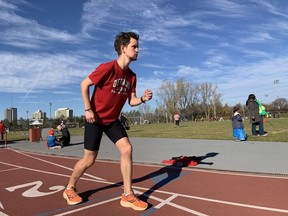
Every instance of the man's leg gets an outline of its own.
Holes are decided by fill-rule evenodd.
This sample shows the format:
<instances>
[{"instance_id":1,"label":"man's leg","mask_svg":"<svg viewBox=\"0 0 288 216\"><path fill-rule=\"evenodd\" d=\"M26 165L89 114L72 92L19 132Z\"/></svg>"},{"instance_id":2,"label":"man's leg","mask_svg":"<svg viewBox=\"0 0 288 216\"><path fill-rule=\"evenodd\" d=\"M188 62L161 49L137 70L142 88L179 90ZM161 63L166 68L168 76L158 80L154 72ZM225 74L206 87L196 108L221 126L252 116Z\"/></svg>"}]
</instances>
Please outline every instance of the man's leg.
<instances>
[{"instance_id":1,"label":"man's leg","mask_svg":"<svg viewBox=\"0 0 288 216\"><path fill-rule=\"evenodd\" d=\"M122 195L120 203L122 207L128 207L138 211L142 211L146 209L147 209L148 205L146 202L142 201L134 195L134 193L132 189L132 168L133 170L132 163L133 165L132 156L132 146L128 138L127 137L123 137L115 143L118 148L121 156L120 160L120 164L122 176L123 178L124 192Z\"/></svg>"},{"instance_id":2,"label":"man's leg","mask_svg":"<svg viewBox=\"0 0 288 216\"><path fill-rule=\"evenodd\" d=\"M99 151L92 151L84 149L84 155L75 165L72 174L66 187L63 193L64 200L65 198L66 200L68 205L74 205L82 202L82 198L77 194L76 185L78 181L80 178L89 167L93 165L97 156L98 152Z\"/></svg>"},{"instance_id":3,"label":"man's leg","mask_svg":"<svg viewBox=\"0 0 288 216\"><path fill-rule=\"evenodd\" d=\"M148 204L140 200L135 196L132 187L132 167L133 163L132 158L132 146L127 135L126 131L122 125L120 121L116 121L109 125L105 127L105 132L111 141L115 144L118 149L120 153L120 167L123 180L124 192L121 197L121 201L120 202L121 206L126 207L132 208L135 210L142 211L148 208Z\"/></svg>"},{"instance_id":4,"label":"man's leg","mask_svg":"<svg viewBox=\"0 0 288 216\"><path fill-rule=\"evenodd\" d=\"M132 188L132 166L133 162L132 161L132 146L128 138L126 137L124 137L122 138L116 142L116 145L120 153L120 165L121 173L123 178L124 190L124 194L128 194L131 192Z\"/></svg>"},{"instance_id":5,"label":"man's leg","mask_svg":"<svg viewBox=\"0 0 288 216\"><path fill-rule=\"evenodd\" d=\"M77 181L79 180L79 179L89 167L93 165L96 159L98 152L99 151L92 151L84 149L84 155L75 165L71 176L69 181L67 185L67 187L72 187L76 188Z\"/></svg>"}]
</instances>

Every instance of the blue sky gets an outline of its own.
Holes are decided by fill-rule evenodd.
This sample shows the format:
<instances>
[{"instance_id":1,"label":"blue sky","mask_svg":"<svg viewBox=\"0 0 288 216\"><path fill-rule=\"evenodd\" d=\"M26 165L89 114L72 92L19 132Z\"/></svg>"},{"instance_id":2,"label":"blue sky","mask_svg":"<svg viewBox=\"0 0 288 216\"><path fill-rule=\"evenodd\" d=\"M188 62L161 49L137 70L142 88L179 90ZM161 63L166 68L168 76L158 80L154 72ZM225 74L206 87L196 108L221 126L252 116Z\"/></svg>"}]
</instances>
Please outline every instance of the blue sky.
<instances>
[{"instance_id":1,"label":"blue sky","mask_svg":"<svg viewBox=\"0 0 288 216\"><path fill-rule=\"evenodd\" d=\"M52 118L56 109L66 107L74 110L74 115L83 115L83 106L80 90L80 82L101 63L117 58L113 45L115 35L121 31L137 31L140 35L140 54L137 61L129 65L137 74L137 95L141 96L143 91L148 88L154 90L154 98L149 103L153 110L157 99L157 90L164 80L174 81L182 78L195 84L206 82L211 82L218 85L218 93L222 94L222 102L232 106L238 103L244 104L249 93L253 93L265 103L270 103L278 97L287 98L288 87L287 83L288 53L288 1L282 0L171 0L130 0L124 1L112 0L0 0L0 119L4 118L4 110L8 107L17 107L19 116L24 118L39 109L49 114L49 103L52 103ZM123 111L132 110L126 104ZM275 79L280 82L274 84Z\"/></svg>"}]
</instances>

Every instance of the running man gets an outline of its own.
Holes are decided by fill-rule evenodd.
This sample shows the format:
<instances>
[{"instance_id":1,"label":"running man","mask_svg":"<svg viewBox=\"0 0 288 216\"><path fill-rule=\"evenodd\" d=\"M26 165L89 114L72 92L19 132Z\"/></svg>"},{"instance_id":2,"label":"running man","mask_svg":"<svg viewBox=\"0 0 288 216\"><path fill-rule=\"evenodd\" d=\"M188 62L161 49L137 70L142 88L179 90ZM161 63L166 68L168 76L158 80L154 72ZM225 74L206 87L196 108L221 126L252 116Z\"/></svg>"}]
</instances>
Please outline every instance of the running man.
<instances>
[{"instance_id":1,"label":"running man","mask_svg":"<svg viewBox=\"0 0 288 216\"><path fill-rule=\"evenodd\" d=\"M129 106L136 106L144 103L152 98L152 91L146 89L142 97L136 97L136 75L129 67L130 62L137 60L139 49L139 35L133 32L120 32L116 37L114 43L114 47L118 55L117 60L113 60L100 65L87 77L81 82L81 91L85 109L85 114L84 151L84 155L75 165L73 171L63 195L69 205L74 205L82 202L82 198L77 193L76 188L76 184L85 171L94 164L97 157L103 132L107 135L112 142L116 145L120 153L120 166L123 182L124 189L120 203L123 207L130 207L135 210L141 211L146 209L149 205L136 197L132 189L132 170L133 166L132 155L132 146L125 130L118 118L121 111L128 98ZM90 101L90 86L94 85L94 90Z\"/></svg>"}]
</instances>

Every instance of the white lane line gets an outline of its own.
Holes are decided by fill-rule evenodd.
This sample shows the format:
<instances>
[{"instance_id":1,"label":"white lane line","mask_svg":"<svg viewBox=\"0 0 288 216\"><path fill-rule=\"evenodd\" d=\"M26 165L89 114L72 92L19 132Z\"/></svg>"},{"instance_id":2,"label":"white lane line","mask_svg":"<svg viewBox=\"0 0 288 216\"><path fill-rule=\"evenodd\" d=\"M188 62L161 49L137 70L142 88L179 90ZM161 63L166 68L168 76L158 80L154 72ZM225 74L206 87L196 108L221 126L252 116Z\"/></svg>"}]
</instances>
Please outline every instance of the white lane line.
<instances>
[{"instance_id":1,"label":"white lane line","mask_svg":"<svg viewBox=\"0 0 288 216\"><path fill-rule=\"evenodd\" d=\"M195 196L185 195L183 194L179 196L181 196L187 198L195 199L210 202L219 203L228 205L244 207L246 208L250 208L254 209L270 211L275 212L288 213L288 210L286 209L282 209L266 207L262 206L252 205L240 203L226 201L213 199L201 197Z\"/></svg>"},{"instance_id":2,"label":"white lane line","mask_svg":"<svg viewBox=\"0 0 288 216\"><path fill-rule=\"evenodd\" d=\"M56 216L62 216L72 214L76 212L82 211L90 208L104 204L115 201L115 200L119 200L120 198L121 197L118 197L114 198L100 202L90 205L79 208L69 211L58 214L53 215Z\"/></svg>"},{"instance_id":3,"label":"white lane line","mask_svg":"<svg viewBox=\"0 0 288 216\"><path fill-rule=\"evenodd\" d=\"M181 210L186 211L186 212L195 214L197 216L210 216L193 210L176 204L170 203L177 195L173 196L172 196L166 200L161 199L159 198L155 197L153 198L161 203L154 207L158 209L160 208L166 204L168 204ZM120 199L121 198L118 197L114 198L100 202L94 204L79 208L69 211L54 215L55 216L62 216L71 214L77 212L89 209L90 208L104 204Z\"/></svg>"},{"instance_id":4,"label":"white lane line","mask_svg":"<svg viewBox=\"0 0 288 216\"><path fill-rule=\"evenodd\" d=\"M16 167L18 169L22 169L36 172L48 174L58 176L66 177L70 177L70 175L59 174L54 172L51 172L40 170L35 169L21 166L17 165L4 162L0 161L1 164L4 164L9 166Z\"/></svg>"},{"instance_id":5,"label":"white lane line","mask_svg":"<svg viewBox=\"0 0 288 216\"><path fill-rule=\"evenodd\" d=\"M170 192L161 190L156 190L152 193L160 193L170 195L176 195L180 197L186 197L184 198L195 199L210 202L215 203L219 203L227 205L238 206L248 208L263 210L276 212L287 213L288 213L288 210L286 209L282 209L266 207L262 206L252 205L234 202L225 201L221 200L213 199L202 197L195 196L177 193ZM151 198L155 200L160 202L164 200L158 198L154 196L149 196L149 198ZM148 188L133 186L133 188L145 191ZM168 205L172 205L172 203L167 203ZM175 207L174 205L176 204L173 204L174 208ZM142 195L145 196L145 194Z\"/></svg>"},{"instance_id":6,"label":"white lane line","mask_svg":"<svg viewBox=\"0 0 288 216\"><path fill-rule=\"evenodd\" d=\"M43 159L38 158L28 154L15 150L12 150L15 152L19 154L21 154L28 157L32 158L36 160L40 160L39 161L54 165L55 166L62 167L60 168L66 169L72 171L74 170L68 167L64 166L63 166L59 164L54 163L49 161L47 161ZM85 173L83 175L99 180L103 181L107 181L104 179L100 178L93 175L92 175Z\"/></svg>"},{"instance_id":7,"label":"white lane line","mask_svg":"<svg viewBox=\"0 0 288 216\"><path fill-rule=\"evenodd\" d=\"M1 170L0 173L3 172L7 172L17 170L21 168L11 168L9 169Z\"/></svg>"},{"instance_id":8,"label":"white lane line","mask_svg":"<svg viewBox=\"0 0 288 216\"><path fill-rule=\"evenodd\" d=\"M198 216L209 216L207 215L202 213L185 207L177 204L175 204L170 202L178 196L179 195L173 194L175 195L170 196L168 199L164 200L157 198L157 200L157 201L161 202L153 208L159 209L165 205L169 205L179 209L186 212L194 214ZM156 197L153 196L153 199L155 199Z\"/></svg>"},{"instance_id":9,"label":"white lane line","mask_svg":"<svg viewBox=\"0 0 288 216\"><path fill-rule=\"evenodd\" d=\"M286 209L282 209L266 207L262 206L252 205L240 203L225 201L200 197L187 195L174 193L170 193L164 192L167 194L173 194L178 197L183 197L191 199L195 199L210 202L217 203L234 206L239 206L241 207L254 209L267 211L284 213L288 213L288 210ZM194 210L190 209L180 206L180 205L169 202L167 202L164 204L170 205L176 208L190 212L189 211L189 210L193 211ZM160 202L163 202L163 200L158 198L154 196L150 196L149 198L153 199ZM157 192L161 193L164 191L154 191Z\"/></svg>"},{"instance_id":10,"label":"white lane line","mask_svg":"<svg viewBox=\"0 0 288 216\"><path fill-rule=\"evenodd\" d=\"M176 204L174 203L168 202L170 203L166 203L171 206L187 212L190 213L194 214L198 216L209 216L209 215L196 211L192 209L187 208Z\"/></svg>"},{"instance_id":11,"label":"white lane line","mask_svg":"<svg viewBox=\"0 0 288 216\"><path fill-rule=\"evenodd\" d=\"M167 203L171 201L178 196L175 194L171 196L168 198L168 199L160 201L160 203L154 207L158 209L160 208L167 204Z\"/></svg>"},{"instance_id":12,"label":"white lane line","mask_svg":"<svg viewBox=\"0 0 288 216\"><path fill-rule=\"evenodd\" d=\"M61 174L53 172L51 172L40 170L35 169L21 166L8 163L0 161L0 164L4 164L9 166L16 167L18 169L22 169L31 171L41 173L52 175L64 177L68 177L69 179L70 175ZM105 181L94 179L81 177L81 180L83 180L95 182L104 184L113 185L117 185L116 183L112 182ZM120 186L122 186L122 184L117 184Z\"/></svg>"}]
</instances>

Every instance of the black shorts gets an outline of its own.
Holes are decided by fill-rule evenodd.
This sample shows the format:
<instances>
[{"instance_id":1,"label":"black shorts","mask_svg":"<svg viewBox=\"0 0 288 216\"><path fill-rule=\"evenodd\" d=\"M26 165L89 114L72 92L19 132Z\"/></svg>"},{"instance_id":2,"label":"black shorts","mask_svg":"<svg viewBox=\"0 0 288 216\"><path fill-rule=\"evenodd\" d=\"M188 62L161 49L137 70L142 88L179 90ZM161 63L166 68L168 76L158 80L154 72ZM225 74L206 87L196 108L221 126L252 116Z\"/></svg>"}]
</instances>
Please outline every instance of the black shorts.
<instances>
[{"instance_id":1,"label":"black shorts","mask_svg":"<svg viewBox=\"0 0 288 216\"><path fill-rule=\"evenodd\" d=\"M94 123L89 123L85 120L84 140L84 148L87 150L94 151L98 151L100 147L100 143L102 138L103 132L107 135L110 140L115 144L118 140L124 137L128 137L126 131L123 126L120 122L119 120L116 121L107 125L101 125Z\"/></svg>"}]
</instances>

